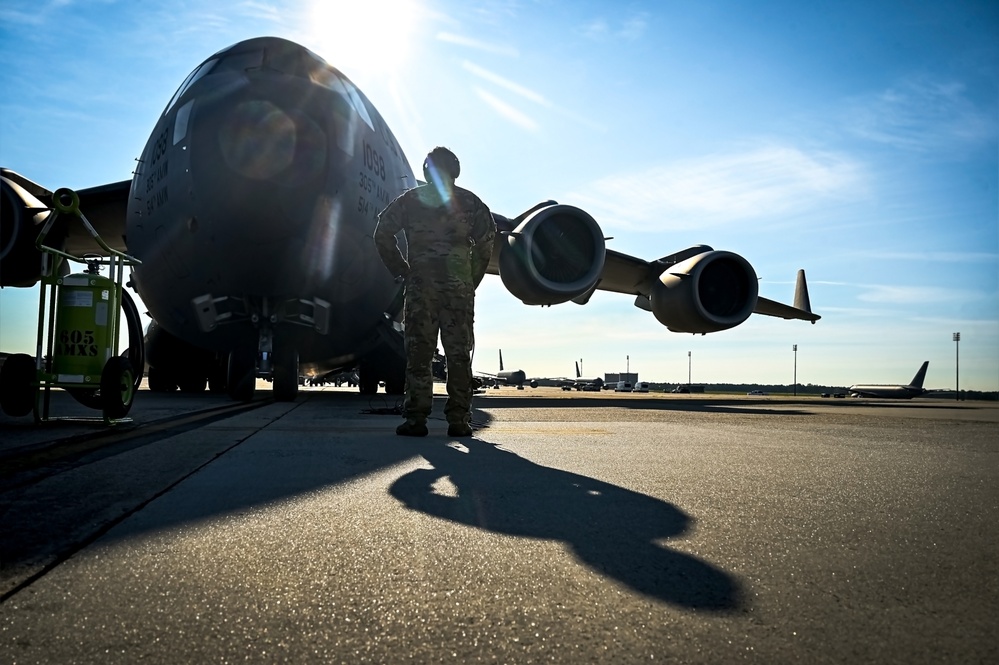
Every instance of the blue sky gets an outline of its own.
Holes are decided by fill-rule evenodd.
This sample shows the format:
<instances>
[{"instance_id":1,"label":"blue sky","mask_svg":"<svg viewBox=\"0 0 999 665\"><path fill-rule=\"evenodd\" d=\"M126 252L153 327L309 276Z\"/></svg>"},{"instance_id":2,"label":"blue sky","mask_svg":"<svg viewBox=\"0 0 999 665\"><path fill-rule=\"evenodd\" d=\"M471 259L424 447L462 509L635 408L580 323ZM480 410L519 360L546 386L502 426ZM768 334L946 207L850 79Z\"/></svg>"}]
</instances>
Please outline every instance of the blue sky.
<instances>
[{"instance_id":1,"label":"blue sky","mask_svg":"<svg viewBox=\"0 0 999 665\"><path fill-rule=\"evenodd\" d=\"M671 334L625 296L598 292L589 304L534 308L522 305L491 277L478 292L475 369L495 372L500 347L508 369L519 367L536 376L569 375L580 358L586 375L630 369L649 381L686 381L689 363L693 382L792 382L795 344L799 382L836 385L908 381L923 360L930 360L927 387L954 387L954 332L961 331L961 388L999 390L999 39L999 6L992 2L608 2L401 0L353 2L227 1L5 0L0 10L0 163L48 187L86 187L127 179L157 115L192 68L219 49L251 36L278 35L306 45L349 76L380 109L414 166L433 145L449 145L463 162L460 184L477 192L494 211L512 216L546 198L586 208L603 227L610 248L653 259L700 242L743 254L758 271L761 295L789 303L796 269L807 269L813 308L824 317L816 326L755 316L734 330L701 337ZM0 349L32 351L38 297L33 290L0 291Z\"/></svg>"}]
</instances>

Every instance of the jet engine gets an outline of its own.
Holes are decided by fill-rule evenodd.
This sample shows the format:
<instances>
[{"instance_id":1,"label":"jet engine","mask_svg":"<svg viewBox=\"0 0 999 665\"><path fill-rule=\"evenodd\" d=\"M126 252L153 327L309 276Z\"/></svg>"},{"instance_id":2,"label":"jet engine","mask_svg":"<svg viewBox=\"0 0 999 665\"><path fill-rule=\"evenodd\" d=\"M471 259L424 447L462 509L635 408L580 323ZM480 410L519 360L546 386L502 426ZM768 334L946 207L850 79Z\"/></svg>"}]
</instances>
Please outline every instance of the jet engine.
<instances>
[{"instance_id":1,"label":"jet engine","mask_svg":"<svg viewBox=\"0 0 999 665\"><path fill-rule=\"evenodd\" d=\"M588 213L576 207L556 204L536 210L521 221L513 231L496 240L501 246L499 256L499 274L506 288L527 305L549 305L562 303L591 291L602 273L605 257L605 242L598 224Z\"/></svg>"},{"instance_id":2,"label":"jet engine","mask_svg":"<svg viewBox=\"0 0 999 665\"><path fill-rule=\"evenodd\" d=\"M45 204L26 189L7 177L1 177L0 182L0 286L29 287L35 284L41 277L41 254L35 247L36 240L49 213ZM51 237L49 244L57 240Z\"/></svg>"},{"instance_id":3,"label":"jet engine","mask_svg":"<svg viewBox=\"0 0 999 665\"><path fill-rule=\"evenodd\" d=\"M652 311L658 321L674 332L707 333L729 329L742 323L753 313L758 297L758 283L755 269L742 257L729 251L707 251L671 266L653 282L650 296Z\"/></svg>"}]
</instances>

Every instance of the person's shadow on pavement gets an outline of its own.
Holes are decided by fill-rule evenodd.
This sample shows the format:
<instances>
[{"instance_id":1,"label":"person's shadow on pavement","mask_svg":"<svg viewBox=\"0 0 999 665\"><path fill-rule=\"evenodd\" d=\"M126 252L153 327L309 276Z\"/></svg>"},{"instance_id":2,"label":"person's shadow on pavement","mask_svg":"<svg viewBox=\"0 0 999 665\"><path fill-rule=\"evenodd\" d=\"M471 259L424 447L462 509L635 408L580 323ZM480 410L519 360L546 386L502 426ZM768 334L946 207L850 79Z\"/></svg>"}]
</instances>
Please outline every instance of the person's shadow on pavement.
<instances>
[{"instance_id":1,"label":"person's shadow on pavement","mask_svg":"<svg viewBox=\"0 0 999 665\"><path fill-rule=\"evenodd\" d=\"M715 566L690 555L671 550L653 541L684 534L694 520L667 502L594 479L537 464L493 444L475 439L461 440L468 452L447 444L422 442L418 450L434 469L418 469L399 478L391 487L389 493L411 509L497 533L564 541L582 562L644 594L691 609L722 611L740 608L742 594L735 579ZM447 477L457 489L456 497L435 491L434 484Z\"/></svg>"}]
</instances>

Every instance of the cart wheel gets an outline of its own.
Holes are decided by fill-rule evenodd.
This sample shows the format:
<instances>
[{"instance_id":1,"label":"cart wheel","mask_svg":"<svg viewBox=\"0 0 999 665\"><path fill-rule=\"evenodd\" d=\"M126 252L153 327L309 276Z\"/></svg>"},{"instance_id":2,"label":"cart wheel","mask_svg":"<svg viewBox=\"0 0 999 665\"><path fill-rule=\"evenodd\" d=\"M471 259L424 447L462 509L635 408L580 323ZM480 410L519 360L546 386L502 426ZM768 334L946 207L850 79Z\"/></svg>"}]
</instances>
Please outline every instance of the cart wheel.
<instances>
[{"instance_id":1,"label":"cart wheel","mask_svg":"<svg viewBox=\"0 0 999 665\"><path fill-rule=\"evenodd\" d=\"M120 356L112 356L105 365L101 378L101 388L100 392L105 417L111 419L123 418L130 410L135 394L134 379L135 375L131 363L127 358Z\"/></svg>"},{"instance_id":2,"label":"cart wheel","mask_svg":"<svg viewBox=\"0 0 999 665\"><path fill-rule=\"evenodd\" d=\"M34 406L37 391L35 363L34 358L26 354L15 354L8 356L0 368L0 408L5 413L13 417L23 416L31 412Z\"/></svg>"}]
</instances>

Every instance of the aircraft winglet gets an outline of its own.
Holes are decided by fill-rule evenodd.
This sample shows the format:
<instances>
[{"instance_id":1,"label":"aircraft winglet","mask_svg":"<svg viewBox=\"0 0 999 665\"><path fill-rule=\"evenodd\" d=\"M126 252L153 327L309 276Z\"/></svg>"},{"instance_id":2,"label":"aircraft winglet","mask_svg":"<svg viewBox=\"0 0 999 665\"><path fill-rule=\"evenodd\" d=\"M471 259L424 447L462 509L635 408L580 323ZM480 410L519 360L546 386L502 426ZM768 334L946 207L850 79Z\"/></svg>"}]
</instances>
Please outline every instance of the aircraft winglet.
<instances>
[{"instance_id":1,"label":"aircraft winglet","mask_svg":"<svg viewBox=\"0 0 999 665\"><path fill-rule=\"evenodd\" d=\"M794 300L794 308L811 313L811 308L804 269L798 269Z\"/></svg>"},{"instance_id":2,"label":"aircraft winglet","mask_svg":"<svg viewBox=\"0 0 999 665\"><path fill-rule=\"evenodd\" d=\"M798 270L793 307L762 297L758 297L756 306L754 310L755 313L787 319L793 319L806 320L814 323L821 318L818 314L812 314L804 270Z\"/></svg>"}]
</instances>

